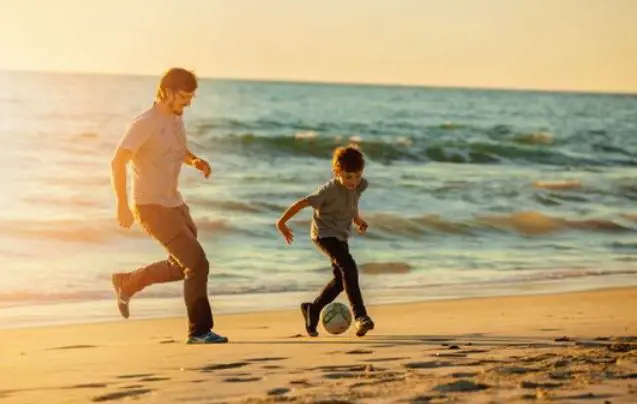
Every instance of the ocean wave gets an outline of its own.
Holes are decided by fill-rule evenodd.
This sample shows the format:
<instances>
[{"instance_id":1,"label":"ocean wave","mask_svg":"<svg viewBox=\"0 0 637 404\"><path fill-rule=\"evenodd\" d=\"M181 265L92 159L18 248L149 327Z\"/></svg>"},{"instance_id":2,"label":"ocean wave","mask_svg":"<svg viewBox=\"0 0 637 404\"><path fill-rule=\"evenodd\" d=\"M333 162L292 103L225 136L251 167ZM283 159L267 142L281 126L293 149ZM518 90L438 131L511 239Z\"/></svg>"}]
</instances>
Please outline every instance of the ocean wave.
<instances>
[{"instance_id":1,"label":"ocean wave","mask_svg":"<svg viewBox=\"0 0 637 404\"><path fill-rule=\"evenodd\" d=\"M264 202L252 201L247 202L227 200L218 200L199 197L189 197L188 203L196 206L226 211L252 213L275 212L282 212L286 207Z\"/></svg>"},{"instance_id":2,"label":"ocean wave","mask_svg":"<svg viewBox=\"0 0 637 404\"><path fill-rule=\"evenodd\" d=\"M437 162L477 164L524 163L564 166L637 166L637 160L628 150L624 153L594 153L576 152L564 146L559 147L552 144L552 137L546 134L531 135L528 141L522 142L518 139L506 140L484 140L445 139L441 136L431 139L408 136L368 137L357 135L348 136L319 134L315 132L302 131L290 136L264 136L252 134L230 134L226 136L207 139L206 145L216 150L245 155L261 155L266 158L281 157L299 157L330 158L332 152L335 147L353 143L357 144L369 159L386 164L399 161L416 162Z\"/></svg>"},{"instance_id":3,"label":"ocean wave","mask_svg":"<svg viewBox=\"0 0 637 404\"><path fill-rule=\"evenodd\" d=\"M397 214L387 213L367 214L366 219L370 227L368 231L369 235L375 238L396 237L394 236L407 237L419 236L430 233L439 233L455 235L478 235L483 232L488 231L508 232L526 236L540 236L569 231L616 233L635 232L637 228L629 224L623 223L621 219L573 219L551 216L535 211L528 211L502 215L488 214L478 215L465 220L449 220L436 215L428 215L416 217L405 217Z\"/></svg>"},{"instance_id":4,"label":"ocean wave","mask_svg":"<svg viewBox=\"0 0 637 404\"><path fill-rule=\"evenodd\" d=\"M98 244L107 242L116 238L131 238L136 239L149 237L136 223L131 229L123 229L117 226L115 218L109 219L75 220L71 219L65 220L55 220L13 221L0 223L0 233L14 237L21 237L45 239L66 242L80 242ZM199 231L214 234L244 233L254 235L248 230L244 230L229 224L227 220L203 217L194 219Z\"/></svg>"}]
</instances>

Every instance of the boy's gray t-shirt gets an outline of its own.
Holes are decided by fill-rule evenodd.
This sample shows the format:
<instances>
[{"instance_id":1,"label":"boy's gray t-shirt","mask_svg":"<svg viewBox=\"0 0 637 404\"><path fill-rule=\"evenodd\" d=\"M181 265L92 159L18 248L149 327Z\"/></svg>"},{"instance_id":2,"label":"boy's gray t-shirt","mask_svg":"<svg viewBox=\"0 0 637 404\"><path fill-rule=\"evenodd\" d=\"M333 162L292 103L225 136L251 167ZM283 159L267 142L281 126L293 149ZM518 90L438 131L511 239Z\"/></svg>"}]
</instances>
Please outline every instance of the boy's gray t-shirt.
<instances>
[{"instance_id":1,"label":"boy's gray t-shirt","mask_svg":"<svg viewBox=\"0 0 637 404\"><path fill-rule=\"evenodd\" d=\"M351 227L352 221L358 212L358 204L361 194L368 188L368 181L363 177L355 190L350 190L342 185L338 180L334 179L331 180L319 188L313 193L304 198L313 209L311 229L311 238L314 240L318 238L334 237L342 241L347 241L351 233Z\"/></svg>"}]
</instances>

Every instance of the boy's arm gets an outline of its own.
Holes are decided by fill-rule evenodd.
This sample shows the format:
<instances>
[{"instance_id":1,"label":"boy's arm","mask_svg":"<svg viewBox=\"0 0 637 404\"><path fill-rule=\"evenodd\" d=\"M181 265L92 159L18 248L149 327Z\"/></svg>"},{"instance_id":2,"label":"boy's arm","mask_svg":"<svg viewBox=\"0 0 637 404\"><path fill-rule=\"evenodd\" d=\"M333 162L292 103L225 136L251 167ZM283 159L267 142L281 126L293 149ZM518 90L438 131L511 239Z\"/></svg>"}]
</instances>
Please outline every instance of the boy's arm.
<instances>
[{"instance_id":1,"label":"boy's arm","mask_svg":"<svg viewBox=\"0 0 637 404\"><path fill-rule=\"evenodd\" d=\"M285 225L289 219L293 217L301 210L309 206L309 203L305 198L298 200L288 207L288 208L279 219L277 222L277 228L281 224Z\"/></svg>"},{"instance_id":2,"label":"boy's arm","mask_svg":"<svg viewBox=\"0 0 637 404\"><path fill-rule=\"evenodd\" d=\"M289 229L287 225L287 221L293 217L301 210L309 206L309 201L305 198L297 201L292 204L284 213L279 219L276 224L277 229L281 234L287 243L290 244L292 243L294 237L293 232Z\"/></svg>"},{"instance_id":3,"label":"boy's arm","mask_svg":"<svg viewBox=\"0 0 637 404\"><path fill-rule=\"evenodd\" d=\"M356 211L353 219L353 223L358 227L359 231L359 232L364 233L366 230L368 226L366 222L360 215L359 209L357 205L356 207ZM359 186L359 193L361 194L367 189L369 184L367 180L363 177Z\"/></svg>"},{"instance_id":4,"label":"boy's arm","mask_svg":"<svg viewBox=\"0 0 637 404\"><path fill-rule=\"evenodd\" d=\"M363 234L367 230L368 226L367 222L363 219L357 211L353 219L354 224L357 226L359 233Z\"/></svg>"},{"instance_id":5,"label":"boy's arm","mask_svg":"<svg viewBox=\"0 0 637 404\"><path fill-rule=\"evenodd\" d=\"M354 224L358 225L359 224L361 220L363 220L358 211L357 211L353 219Z\"/></svg>"}]
</instances>

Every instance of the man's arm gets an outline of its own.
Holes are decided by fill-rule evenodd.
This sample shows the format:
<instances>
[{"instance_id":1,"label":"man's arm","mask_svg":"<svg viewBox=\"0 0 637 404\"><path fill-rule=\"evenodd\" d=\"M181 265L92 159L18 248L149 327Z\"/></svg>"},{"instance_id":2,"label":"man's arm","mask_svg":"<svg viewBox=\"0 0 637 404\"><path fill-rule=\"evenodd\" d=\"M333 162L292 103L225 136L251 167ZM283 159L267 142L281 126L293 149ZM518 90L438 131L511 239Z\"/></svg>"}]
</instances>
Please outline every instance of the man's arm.
<instances>
[{"instance_id":1,"label":"man's arm","mask_svg":"<svg viewBox=\"0 0 637 404\"><path fill-rule=\"evenodd\" d=\"M118 148L111 162L111 180L116 196L118 204L127 203L128 199L127 194L127 163L132 159L132 154L129 150L122 148Z\"/></svg>"},{"instance_id":2,"label":"man's arm","mask_svg":"<svg viewBox=\"0 0 637 404\"><path fill-rule=\"evenodd\" d=\"M196 160L200 159L193 153L188 149L186 149L186 155L184 159L184 163L187 165L192 166L194 166Z\"/></svg>"},{"instance_id":3,"label":"man's arm","mask_svg":"<svg viewBox=\"0 0 637 404\"><path fill-rule=\"evenodd\" d=\"M127 163L132 159L132 154L129 150L122 148L118 148L111 162L111 182L116 195L117 203L118 221L120 225L125 228L129 228L133 222L133 216L128 204L127 187Z\"/></svg>"},{"instance_id":4,"label":"man's arm","mask_svg":"<svg viewBox=\"0 0 637 404\"><path fill-rule=\"evenodd\" d=\"M203 173L204 177L207 178L209 177L212 171L212 168L209 163L205 160L197 156L188 149L186 149L186 155L184 158L184 163L195 168Z\"/></svg>"}]
</instances>

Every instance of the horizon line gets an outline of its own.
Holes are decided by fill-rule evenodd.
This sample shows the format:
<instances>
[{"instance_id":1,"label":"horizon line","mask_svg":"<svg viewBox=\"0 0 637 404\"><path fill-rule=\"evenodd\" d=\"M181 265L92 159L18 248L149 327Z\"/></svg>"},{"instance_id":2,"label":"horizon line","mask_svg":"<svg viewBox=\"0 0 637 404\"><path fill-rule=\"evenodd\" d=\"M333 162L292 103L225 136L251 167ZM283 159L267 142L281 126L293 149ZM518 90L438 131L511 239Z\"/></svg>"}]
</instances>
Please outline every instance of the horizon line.
<instances>
[{"instance_id":1,"label":"horizon line","mask_svg":"<svg viewBox=\"0 0 637 404\"><path fill-rule=\"evenodd\" d=\"M582 89L560 89L517 87L479 86L455 85L414 84L394 82L355 82L334 80L328 81L305 79L264 78L198 75L193 68L193 71L200 80L209 80L262 83L309 85L358 86L363 87L413 88L422 88L452 90L487 91L554 93L593 95L606 95L637 96L637 89L631 90L604 90ZM17 69L8 69L0 68L0 72L17 73L49 74L103 76L136 77L142 77L155 78L160 77L162 73L154 74L150 73L130 72L124 73L116 72L59 70Z\"/></svg>"}]
</instances>

